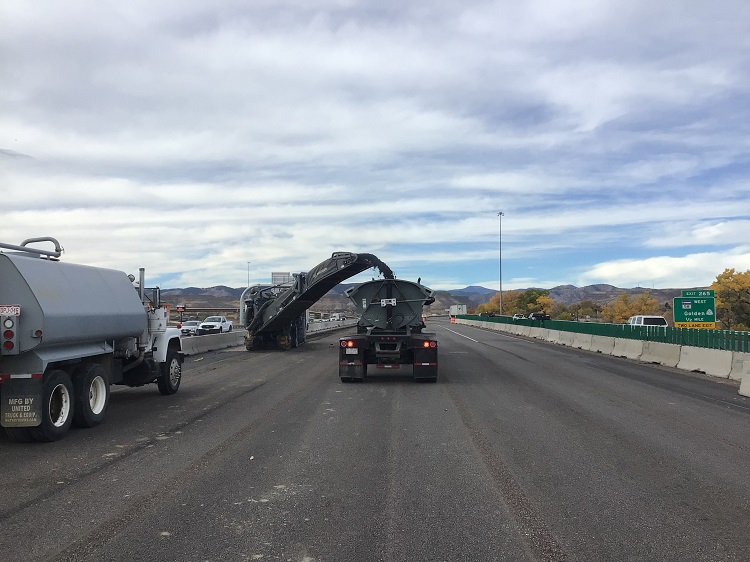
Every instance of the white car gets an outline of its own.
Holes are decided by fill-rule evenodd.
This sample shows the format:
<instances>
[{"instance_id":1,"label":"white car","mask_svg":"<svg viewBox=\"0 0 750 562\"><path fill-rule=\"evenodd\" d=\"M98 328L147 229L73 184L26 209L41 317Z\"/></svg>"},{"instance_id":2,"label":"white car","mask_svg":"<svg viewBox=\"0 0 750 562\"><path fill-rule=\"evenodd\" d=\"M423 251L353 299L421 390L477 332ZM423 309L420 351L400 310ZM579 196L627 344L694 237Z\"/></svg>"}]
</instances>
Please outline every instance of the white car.
<instances>
[{"instance_id":1,"label":"white car","mask_svg":"<svg viewBox=\"0 0 750 562\"><path fill-rule=\"evenodd\" d=\"M668 322L663 316L649 315L635 315L637 316L632 316L628 319L627 324L632 325L642 326L646 325L653 326L668 326Z\"/></svg>"},{"instance_id":2,"label":"white car","mask_svg":"<svg viewBox=\"0 0 750 562\"><path fill-rule=\"evenodd\" d=\"M197 334L200 335L215 333L232 332L232 322L226 319L226 317L220 316L209 316L197 327Z\"/></svg>"},{"instance_id":3,"label":"white car","mask_svg":"<svg viewBox=\"0 0 750 562\"><path fill-rule=\"evenodd\" d=\"M512 320L521 320L525 319L525 316L523 314L517 313L513 315Z\"/></svg>"}]
</instances>

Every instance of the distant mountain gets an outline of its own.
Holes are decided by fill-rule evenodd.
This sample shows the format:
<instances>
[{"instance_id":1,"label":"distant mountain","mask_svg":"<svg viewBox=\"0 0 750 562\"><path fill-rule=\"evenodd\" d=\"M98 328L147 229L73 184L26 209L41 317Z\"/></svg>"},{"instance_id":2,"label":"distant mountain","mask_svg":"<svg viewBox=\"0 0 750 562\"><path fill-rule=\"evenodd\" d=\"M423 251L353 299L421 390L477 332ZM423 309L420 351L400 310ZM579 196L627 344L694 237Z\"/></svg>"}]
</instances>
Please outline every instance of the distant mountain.
<instances>
[{"instance_id":1,"label":"distant mountain","mask_svg":"<svg viewBox=\"0 0 750 562\"><path fill-rule=\"evenodd\" d=\"M629 288L620 288L606 284L597 284L578 288L572 285L562 285L550 289L550 297L557 302L568 305L587 300L599 305L604 305L610 303L624 293L634 296L647 293L661 304L667 302L671 304L672 298L680 296L682 289L669 288L665 289L653 289L641 287Z\"/></svg>"},{"instance_id":2,"label":"distant mountain","mask_svg":"<svg viewBox=\"0 0 750 562\"><path fill-rule=\"evenodd\" d=\"M596 284L583 287L577 287L573 285L562 285L550 289L550 297L566 306L587 300L599 305L609 304L624 292L634 296L647 292L661 304L668 303L675 297L679 297L683 289L652 289L640 287L630 288L620 288L606 284ZM239 309L239 300L246 287L234 288L223 286L217 286L206 288L191 287L161 290L162 299L173 306L184 303L187 307L206 308L225 308L229 310ZM452 304L464 304L471 308L488 301L496 294L497 290L479 286L469 286L462 289L446 291L435 291L435 303L429 308L430 312L437 313L449 308ZM327 311L354 311L354 305L342 293L354 283L342 283L333 288L312 307L316 310Z\"/></svg>"},{"instance_id":3,"label":"distant mountain","mask_svg":"<svg viewBox=\"0 0 750 562\"><path fill-rule=\"evenodd\" d=\"M479 294L490 294L494 295L497 291L496 289L490 289L485 287L479 286L468 286L462 289L459 289L448 291L453 295Z\"/></svg>"}]
</instances>

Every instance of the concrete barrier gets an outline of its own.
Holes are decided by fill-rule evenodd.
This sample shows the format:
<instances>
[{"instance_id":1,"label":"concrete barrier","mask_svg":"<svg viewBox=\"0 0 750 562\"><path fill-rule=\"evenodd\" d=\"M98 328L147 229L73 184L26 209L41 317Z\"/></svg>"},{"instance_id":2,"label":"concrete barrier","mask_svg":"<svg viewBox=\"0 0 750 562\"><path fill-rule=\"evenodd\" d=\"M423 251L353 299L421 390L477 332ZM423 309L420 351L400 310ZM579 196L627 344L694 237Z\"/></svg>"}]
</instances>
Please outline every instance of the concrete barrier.
<instances>
[{"instance_id":1,"label":"concrete barrier","mask_svg":"<svg viewBox=\"0 0 750 562\"><path fill-rule=\"evenodd\" d=\"M674 344L670 344L658 342L651 342L647 341L643 342L643 351L640 357L641 361L649 363L655 363L671 367L676 367L680 359L681 346Z\"/></svg>"},{"instance_id":2,"label":"concrete barrier","mask_svg":"<svg viewBox=\"0 0 750 562\"><path fill-rule=\"evenodd\" d=\"M574 338L574 334L571 332L560 331L559 344L571 347L573 346Z\"/></svg>"},{"instance_id":3,"label":"concrete barrier","mask_svg":"<svg viewBox=\"0 0 750 562\"><path fill-rule=\"evenodd\" d=\"M680 359L677 364L677 368L683 370L700 372L722 378L728 378L730 372L732 368L732 352L730 351L686 346L681 346Z\"/></svg>"},{"instance_id":4,"label":"concrete barrier","mask_svg":"<svg viewBox=\"0 0 750 562\"><path fill-rule=\"evenodd\" d=\"M571 346L584 350L590 350L591 347L592 335L589 334L575 333L573 339L573 345Z\"/></svg>"},{"instance_id":5,"label":"concrete barrier","mask_svg":"<svg viewBox=\"0 0 750 562\"><path fill-rule=\"evenodd\" d=\"M742 381L746 378L750 378L750 353L738 352L732 352L732 366L728 378L731 380L738 380Z\"/></svg>"},{"instance_id":6,"label":"concrete barrier","mask_svg":"<svg viewBox=\"0 0 750 562\"><path fill-rule=\"evenodd\" d=\"M744 353L630 339L605 336L596 336L571 332L511 324L505 324L489 322L478 322L477 324L488 329L540 339L558 344L649 363L654 363L690 371L698 371L712 376L741 381L739 394L750 397L750 353ZM463 321L461 323L468 324L472 321Z\"/></svg>"},{"instance_id":7,"label":"concrete barrier","mask_svg":"<svg viewBox=\"0 0 750 562\"><path fill-rule=\"evenodd\" d=\"M244 330L233 330L232 332L221 334L213 334L181 338L182 351L186 355L192 355L239 345L244 342Z\"/></svg>"},{"instance_id":8,"label":"concrete barrier","mask_svg":"<svg viewBox=\"0 0 750 562\"><path fill-rule=\"evenodd\" d=\"M343 320L321 322L310 322L305 333L324 332L334 331L345 327L356 326L358 321L357 319L349 319Z\"/></svg>"},{"instance_id":9,"label":"concrete barrier","mask_svg":"<svg viewBox=\"0 0 750 562\"><path fill-rule=\"evenodd\" d=\"M617 357L623 357L636 360L639 360L643 352L643 341L623 338L615 338L614 348L610 354Z\"/></svg>"},{"instance_id":10,"label":"concrete barrier","mask_svg":"<svg viewBox=\"0 0 750 562\"><path fill-rule=\"evenodd\" d=\"M605 354L612 355L615 343L615 338L606 336L593 335L590 348L590 351L593 351Z\"/></svg>"},{"instance_id":11,"label":"concrete barrier","mask_svg":"<svg viewBox=\"0 0 750 562\"><path fill-rule=\"evenodd\" d=\"M744 376L741 382L739 390L739 394L750 398L750 375L746 375L748 376Z\"/></svg>"},{"instance_id":12,"label":"concrete barrier","mask_svg":"<svg viewBox=\"0 0 750 562\"><path fill-rule=\"evenodd\" d=\"M180 338L184 355L194 355L240 345L244 344L245 329L234 329L232 332L220 334L213 334ZM357 320L352 318L352 320L325 322L316 322L309 325L306 332L307 336L323 335L327 333L356 326Z\"/></svg>"},{"instance_id":13,"label":"concrete barrier","mask_svg":"<svg viewBox=\"0 0 750 562\"><path fill-rule=\"evenodd\" d=\"M531 337L535 339L542 339L543 330L545 330L543 328L535 327L530 327L529 332L529 337Z\"/></svg>"}]
</instances>

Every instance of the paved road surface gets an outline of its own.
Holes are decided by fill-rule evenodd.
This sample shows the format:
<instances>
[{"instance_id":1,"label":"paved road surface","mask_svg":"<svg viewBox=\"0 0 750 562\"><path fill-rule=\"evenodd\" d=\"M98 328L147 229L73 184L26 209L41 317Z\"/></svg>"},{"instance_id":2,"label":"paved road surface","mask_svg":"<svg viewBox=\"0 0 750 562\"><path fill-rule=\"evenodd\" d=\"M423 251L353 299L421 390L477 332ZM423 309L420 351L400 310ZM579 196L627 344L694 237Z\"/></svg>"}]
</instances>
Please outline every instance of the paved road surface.
<instances>
[{"instance_id":1,"label":"paved road surface","mask_svg":"<svg viewBox=\"0 0 750 562\"><path fill-rule=\"evenodd\" d=\"M246 353L242 347L187 359L181 391L173 397L160 397L155 387L115 390L106 422L96 429L74 430L62 441L51 444L15 444L0 438L0 560L7 562L39 560L355 561L690 560L750 560L750 400L737 395L738 385L439 321L431 323L440 336L440 379L436 385L411 382L408 369L370 378L362 384L341 384L337 377L336 335L329 335L291 352Z\"/></svg>"}]
</instances>

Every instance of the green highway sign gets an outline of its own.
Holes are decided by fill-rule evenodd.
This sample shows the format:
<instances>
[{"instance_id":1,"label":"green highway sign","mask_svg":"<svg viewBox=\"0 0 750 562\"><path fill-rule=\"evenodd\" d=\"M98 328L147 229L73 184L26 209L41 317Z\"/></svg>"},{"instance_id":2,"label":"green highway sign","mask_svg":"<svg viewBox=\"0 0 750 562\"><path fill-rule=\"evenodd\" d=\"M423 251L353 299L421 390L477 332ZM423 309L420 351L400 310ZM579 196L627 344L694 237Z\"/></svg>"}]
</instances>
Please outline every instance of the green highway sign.
<instances>
[{"instance_id":1,"label":"green highway sign","mask_svg":"<svg viewBox=\"0 0 750 562\"><path fill-rule=\"evenodd\" d=\"M707 297L714 298L715 294L714 290L681 290L681 296L685 298L694 298Z\"/></svg>"},{"instance_id":2,"label":"green highway sign","mask_svg":"<svg viewBox=\"0 0 750 562\"><path fill-rule=\"evenodd\" d=\"M689 293L708 292L706 291L683 291L683 297L673 299L674 323L675 327L689 328L705 328L716 329L715 304L715 298L712 296L708 296L697 298L684 296L685 293ZM709 292L713 295L713 291Z\"/></svg>"}]
</instances>

